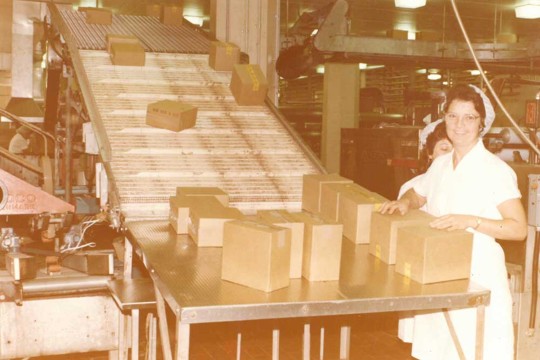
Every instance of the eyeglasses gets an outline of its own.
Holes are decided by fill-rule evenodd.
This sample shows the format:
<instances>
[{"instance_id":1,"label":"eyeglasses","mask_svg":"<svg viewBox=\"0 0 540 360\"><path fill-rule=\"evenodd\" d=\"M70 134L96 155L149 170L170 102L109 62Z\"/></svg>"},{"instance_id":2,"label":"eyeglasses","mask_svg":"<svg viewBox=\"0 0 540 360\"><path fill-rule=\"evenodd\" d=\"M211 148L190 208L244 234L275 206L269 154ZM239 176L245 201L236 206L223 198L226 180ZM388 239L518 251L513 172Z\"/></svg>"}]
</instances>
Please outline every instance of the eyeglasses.
<instances>
[{"instance_id":1,"label":"eyeglasses","mask_svg":"<svg viewBox=\"0 0 540 360\"><path fill-rule=\"evenodd\" d=\"M462 117L465 123L472 123L474 122L482 116L470 114L464 114ZM458 114L454 113L448 113L444 114L444 120L450 122L457 122L460 117Z\"/></svg>"}]
</instances>

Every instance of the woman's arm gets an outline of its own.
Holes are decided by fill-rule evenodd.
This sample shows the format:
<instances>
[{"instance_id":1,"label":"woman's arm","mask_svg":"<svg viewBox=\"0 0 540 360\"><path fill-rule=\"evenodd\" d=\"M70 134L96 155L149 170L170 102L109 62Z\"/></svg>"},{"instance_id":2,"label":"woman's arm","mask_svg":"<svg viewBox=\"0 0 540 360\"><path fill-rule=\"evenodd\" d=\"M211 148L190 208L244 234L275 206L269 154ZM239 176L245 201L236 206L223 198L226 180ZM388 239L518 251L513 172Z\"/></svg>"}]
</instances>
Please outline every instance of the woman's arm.
<instances>
[{"instance_id":1,"label":"woman's arm","mask_svg":"<svg viewBox=\"0 0 540 360\"><path fill-rule=\"evenodd\" d=\"M400 199L393 201L385 202L380 209L380 213L385 214L385 213L392 214L397 210L404 216L409 210L413 209L417 209L421 207L426 203L426 199L415 192L413 188L410 188Z\"/></svg>"},{"instance_id":2,"label":"woman's arm","mask_svg":"<svg viewBox=\"0 0 540 360\"><path fill-rule=\"evenodd\" d=\"M489 219L470 215L446 215L438 218L429 224L434 228L451 230L471 228L477 231L501 240L514 240L519 241L524 240L527 235L527 222L525 212L519 199L516 198L505 201L496 207L504 219L500 220Z\"/></svg>"}]
</instances>

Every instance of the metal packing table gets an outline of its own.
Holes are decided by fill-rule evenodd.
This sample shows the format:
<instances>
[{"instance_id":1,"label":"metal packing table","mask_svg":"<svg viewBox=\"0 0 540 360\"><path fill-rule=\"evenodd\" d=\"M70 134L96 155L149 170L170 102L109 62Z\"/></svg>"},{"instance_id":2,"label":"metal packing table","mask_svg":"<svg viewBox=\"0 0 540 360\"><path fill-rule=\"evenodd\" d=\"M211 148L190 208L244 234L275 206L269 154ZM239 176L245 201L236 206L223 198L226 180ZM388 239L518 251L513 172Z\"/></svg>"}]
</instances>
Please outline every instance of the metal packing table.
<instances>
[{"instance_id":1,"label":"metal packing table","mask_svg":"<svg viewBox=\"0 0 540 360\"><path fill-rule=\"evenodd\" d=\"M485 305L489 304L490 292L466 280L462 280L426 285L415 282L395 272L393 266L386 264L369 254L367 245L356 245L347 239L343 240L340 281L310 282L304 279L292 279L289 287L268 293L226 281L221 280L221 248L200 248L186 235L176 235L166 221L141 221L127 224L128 236L136 249L142 252L143 261L151 273L157 288L177 317L175 359L189 359L189 337L191 324L266 319L308 317L413 310L443 309L465 307L477 307L477 334L483 334ZM483 336L477 336L477 349L483 349ZM482 351L477 351L477 359L482 359ZM344 357L348 359L348 348ZM345 334L350 335L350 328Z\"/></svg>"}]
</instances>

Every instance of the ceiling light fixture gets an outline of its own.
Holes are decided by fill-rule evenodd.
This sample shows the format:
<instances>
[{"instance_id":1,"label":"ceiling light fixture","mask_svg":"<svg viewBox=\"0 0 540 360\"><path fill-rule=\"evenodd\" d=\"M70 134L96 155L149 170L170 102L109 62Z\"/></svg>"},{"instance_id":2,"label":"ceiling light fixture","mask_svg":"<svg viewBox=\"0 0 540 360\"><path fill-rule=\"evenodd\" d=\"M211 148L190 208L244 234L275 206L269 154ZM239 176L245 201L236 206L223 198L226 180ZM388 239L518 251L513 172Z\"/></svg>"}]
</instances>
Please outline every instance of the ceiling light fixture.
<instances>
[{"instance_id":1,"label":"ceiling light fixture","mask_svg":"<svg viewBox=\"0 0 540 360\"><path fill-rule=\"evenodd\" d=\"M427 76L428 80L434 80L432 81L439 80L442 78L442 75L438 73L429 73Z\"/></svg>"},{"instance_id":2,"label":"ceiling light fixture","mask_svg":"<svg viewBox=\"0 0 540 360\"><path fill-rule=\"evenodd\" d=\"M413 9L425 6L426 4L426 0L395 0L395 6L401 8L408 8Z\"/></svg>"},{"instance_id":3,"label":"ceiling light fixture","mask_svg":"<svg viewBox=\"0 0 540 360\"><path fill-rule=\"evenodd\" d=\"M540 18L540 4L532 4L528 3L528 4L521 5L516 7L515 10L515 15L517 18L528 19L536 19Z\"/></svg>"}]
</instances>

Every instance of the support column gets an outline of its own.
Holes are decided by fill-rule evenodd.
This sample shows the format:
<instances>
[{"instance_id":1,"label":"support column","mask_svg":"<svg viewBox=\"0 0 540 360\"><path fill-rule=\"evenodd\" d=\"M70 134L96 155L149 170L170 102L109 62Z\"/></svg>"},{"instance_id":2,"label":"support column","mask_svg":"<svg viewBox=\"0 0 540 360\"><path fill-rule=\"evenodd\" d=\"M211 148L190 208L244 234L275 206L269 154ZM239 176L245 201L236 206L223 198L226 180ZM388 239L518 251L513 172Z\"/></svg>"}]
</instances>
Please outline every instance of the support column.
<instances>
[{"instance_id":1,"label":"support column","mask_svg":"<svg viewBox=\"0 0 540 360\"><path fill-rule=\"evenodd\" d=\"M325 63L324 86L322 131L321 138L321 159L328 172L333 173L339 173L340 169L341 128L354 128L358 126L358 120L359 110L358 98L360 82L360 72L356 63L352 64Z\"/></svg>"}]
</instances>

